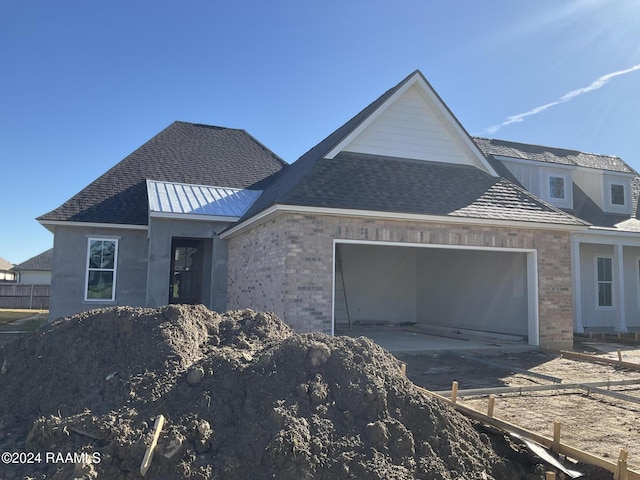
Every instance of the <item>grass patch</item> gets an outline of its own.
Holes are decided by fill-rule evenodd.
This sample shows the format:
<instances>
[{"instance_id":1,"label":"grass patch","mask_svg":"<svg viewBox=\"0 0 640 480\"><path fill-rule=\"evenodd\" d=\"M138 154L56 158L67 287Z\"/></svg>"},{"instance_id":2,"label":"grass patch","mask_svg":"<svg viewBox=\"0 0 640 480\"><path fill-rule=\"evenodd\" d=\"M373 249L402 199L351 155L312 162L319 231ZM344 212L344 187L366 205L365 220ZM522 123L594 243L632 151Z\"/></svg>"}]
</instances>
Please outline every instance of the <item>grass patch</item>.
<instances>
[{"instance_id":1,"label":"grass patch","mask_svg":"<svg viewBox=\"0 0 640 480\"><path fill-rule=\"evenodd\" d=\"M47 321L48 311L44 310L12 309L0 309L0 330L24 330L28 331L35 330L38 326ZM19 320L24 319L36 316L31 320L20 322L18 325L10 323Z\"/></svg>"},{"instance_id":2,"label":"grass patch","mask_svg":"<svg viewBox=\"0 0 640 480\"><path fill-rule=\"evenodd\" d=\"M46 316L39 316L20 323L21 324L0 324L0 332L5 331L17 331L30 332L34 331L47 322Z\"/></svg>"}]
</instances>

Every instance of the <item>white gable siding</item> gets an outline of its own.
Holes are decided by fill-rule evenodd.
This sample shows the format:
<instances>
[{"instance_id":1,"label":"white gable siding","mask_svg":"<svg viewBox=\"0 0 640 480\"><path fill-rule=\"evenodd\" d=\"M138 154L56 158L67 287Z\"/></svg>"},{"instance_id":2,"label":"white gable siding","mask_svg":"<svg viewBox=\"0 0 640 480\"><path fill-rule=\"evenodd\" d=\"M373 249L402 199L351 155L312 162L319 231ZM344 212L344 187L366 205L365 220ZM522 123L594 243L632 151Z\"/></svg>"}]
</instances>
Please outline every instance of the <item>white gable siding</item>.
<instances>
[{"instance_id":1,"label":"white gable siding","mask_svg":"<svg viewBox=\"0 0 640 480\"><path fill-rule=\"evenodd\" d=\"M469 150L458 138L458 134L454 132L430 100L425 98L414 85L394 102L344 148L345 151L457 164L477 165Z\"/></svg>"}]
</instances>

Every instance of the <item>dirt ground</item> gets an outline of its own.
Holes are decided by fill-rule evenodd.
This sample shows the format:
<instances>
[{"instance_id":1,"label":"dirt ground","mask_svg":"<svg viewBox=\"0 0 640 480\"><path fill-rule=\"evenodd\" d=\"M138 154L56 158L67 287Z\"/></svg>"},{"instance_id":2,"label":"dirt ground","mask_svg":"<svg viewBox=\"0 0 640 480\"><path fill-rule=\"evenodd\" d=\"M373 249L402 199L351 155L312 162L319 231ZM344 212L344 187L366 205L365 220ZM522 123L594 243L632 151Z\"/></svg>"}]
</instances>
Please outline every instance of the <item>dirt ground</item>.
<instances>
[{"instance_id":1,"label":"dirt ground","mask_svg":"<svg viewBox=\"0 0 640 480\"><path fill-rule=\"evenodd\" d=\"M531 431L552 438L554 421L561 422L561 442L616 463L622 448L627 449L629 468L640 472L640 404L630 402L581 390L558 390L553 391L500 394L496 398L494 416ZM623 380L638 380L639 384L621 387L609 387L613 390L640 398L640 371L626 369L563 358L555 354L542 351L528 351L517 353L499 353L485 354L469 352L461 354L406 355L396 354L397 358L407 364L407 377L416 384L433 391L451 391L452 381L457 381L460 390L491 387L542 385L553 384L551 380L519 373L516 368L561 379L560 385L565 384ZM478 396L462 396L461 403L484 413L488 406L488 395ZM623 360L640 364L638 347L614 346L609 349L623 348ZM602 357L617 358L617 354L599 353ZM579 350L586 345L578 345Z\"/></svg>"},{"instance_id":2,"label":"dirt ground","mask_svg":"<svg viewBox=\"0 0 640 480\"><path fill-rule=\"evenodd\" d=\"M322 334L298 335L272 314L246 310L219 314L198 306L171 306L155 309L118 307L81 313L30 335L23 335L0 348L0 479L140 479L140 466L153 437L153 426L161 414L165 419L146 478L211 480L226 479L427 480L542 480L549 468L510 437L469 420L444 403L422 394L400 371L400 361L367 338L330 337ZM432 358L420 367L412 363L413 374L429 375L435 366ZM586 478L611 479L612 475L592 468Z\"/></svg>"}]
</instances>

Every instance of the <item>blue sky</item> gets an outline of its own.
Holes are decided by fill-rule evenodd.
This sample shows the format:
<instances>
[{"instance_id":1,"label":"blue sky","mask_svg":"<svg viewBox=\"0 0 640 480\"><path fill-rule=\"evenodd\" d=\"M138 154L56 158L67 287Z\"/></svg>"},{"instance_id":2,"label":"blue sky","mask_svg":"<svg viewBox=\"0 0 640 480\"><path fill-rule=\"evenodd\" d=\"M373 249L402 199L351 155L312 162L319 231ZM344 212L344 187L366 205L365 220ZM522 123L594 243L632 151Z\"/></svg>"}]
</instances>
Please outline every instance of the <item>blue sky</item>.
<instances>
[{"instance_id":1,"label":"blue sky","mask_svg":"<svg viewBox=\"0 0 640 480\"><path fill-rule=\"evenodd\" d=\"M53 236L34 219L55 208L176 119L244 129L288 162L292 162L390 87L419 68L470 134L620 156L635 169L640 170L640 2L621 0L409 0L237 1L233 2L146 0L126 1L24 0L0 2L0 153L2 200L0 204L0 256L17 264L51 247Z\"/></svg>"}]
</instances>

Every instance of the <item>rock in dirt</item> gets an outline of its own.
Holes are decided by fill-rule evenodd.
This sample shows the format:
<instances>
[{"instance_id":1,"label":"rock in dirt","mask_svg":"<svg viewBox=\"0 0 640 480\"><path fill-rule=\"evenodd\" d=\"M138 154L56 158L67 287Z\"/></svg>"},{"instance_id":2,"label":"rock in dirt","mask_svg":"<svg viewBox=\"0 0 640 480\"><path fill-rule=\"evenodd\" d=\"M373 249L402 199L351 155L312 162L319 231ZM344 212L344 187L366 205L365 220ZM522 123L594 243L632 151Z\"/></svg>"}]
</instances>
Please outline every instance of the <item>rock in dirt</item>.
<instances>
[{"instance_id":1,"label":"rock in dirt","mask_svg":"<svg viewBox=\"0 0 640 480\"><path fill-rule=\"evenodd\" d=\"M490 435L447 406L422 395L400 372L400 365L394 357L366 338L331 337L320 334L296 334L273 314L244 310L218 314L200 306L171 306L155 309L117 307L78 314L6 346L7 371L0 379L0 451L72 454L71 461L0 465L0 478L73 478L140 479L139 468L152 436L153 420L161 413L166 419L147 477L167 479L462 479L493 479L544 478L542 467L523 453L516 463L495 446L500 436Z\"/></svg>"}]
</instances>

